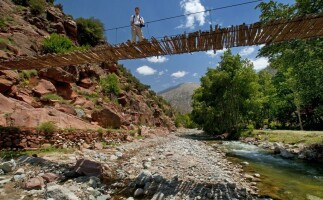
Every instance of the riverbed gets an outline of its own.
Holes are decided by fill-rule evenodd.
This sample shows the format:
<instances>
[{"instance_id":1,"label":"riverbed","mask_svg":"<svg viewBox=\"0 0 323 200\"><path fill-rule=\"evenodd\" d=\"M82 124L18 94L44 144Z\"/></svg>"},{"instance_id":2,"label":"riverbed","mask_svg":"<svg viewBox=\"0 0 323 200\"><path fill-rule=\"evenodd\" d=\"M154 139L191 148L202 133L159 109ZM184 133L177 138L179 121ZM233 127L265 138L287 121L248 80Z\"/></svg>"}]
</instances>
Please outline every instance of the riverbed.
<instances>
[{"instance_id":1,"label":"riverbed","mask_svg":"<svg viewBox=\"0 0 323 200\"><path fill-rule=\"evenodd\" d=\"M275 199L292 200L296 199L299 200L310 200L323 199L323 166L318 164L308 163L298 160L291 160L282 158L278 155L274 155L270 152L254 145L235 141L228 141L218 145L219 148L226 152L228 157L234 162L246 162L250 163L243 168L247 172L260 174L261 181L257 183L260 195L270 197Z\"/></svg>"}]
</instances>

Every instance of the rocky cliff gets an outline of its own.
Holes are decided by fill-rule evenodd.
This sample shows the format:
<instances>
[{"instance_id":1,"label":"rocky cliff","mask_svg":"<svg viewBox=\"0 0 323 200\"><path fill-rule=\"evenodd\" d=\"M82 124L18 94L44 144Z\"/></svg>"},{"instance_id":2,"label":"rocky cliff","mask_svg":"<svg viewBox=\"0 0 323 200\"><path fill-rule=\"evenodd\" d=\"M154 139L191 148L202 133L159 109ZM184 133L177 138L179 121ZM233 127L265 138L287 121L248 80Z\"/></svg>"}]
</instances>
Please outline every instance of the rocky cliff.
<instances>
[{"instance_id":1,"label":"rocky cliff","mask_svg":"<svg viewBox=\"0 0 323 200\"><path fill-rule=\"evenodd\" d=\"M38 71L34 70L26 70L22 71L8 70L0 71L0 126L10 126L34 128L46 122L53 122L58 128L65 129L75 128L80 129L88 129L107 128L133 130L140 126L165 127L170 130L174 130L173 112L171 107L146 86L142 84L123 67L114 62L108 61L107 62L80 66L70 66L63 68L49 68ZM56 33L67 36L77 45L77 26L71 17L67 16L58 8L50 4L46 4L46 11L41 15L34 16L29 7L17 6L9 0L0 0L0 59L7 59L18 56L30 56L42 53L42 41L52 33ZM118 88L117 92L106 91L107 84L102 83L106 77L112 77L116 79L114 86Z\"/></svg>"},{"instance_id":2,"label":"rocky cliff","mask_svg":"<svg viewBox=\"0 0 323 200\"><path fill-rule=\"evenodd\" d=\"M197 83L184 83L160 92L159 95L166 99L172 106L176 111L182 114L190 113L192 111L191 100L193 94L195 89L197 89L200 85Z\"/></svg>"}]
</instances>

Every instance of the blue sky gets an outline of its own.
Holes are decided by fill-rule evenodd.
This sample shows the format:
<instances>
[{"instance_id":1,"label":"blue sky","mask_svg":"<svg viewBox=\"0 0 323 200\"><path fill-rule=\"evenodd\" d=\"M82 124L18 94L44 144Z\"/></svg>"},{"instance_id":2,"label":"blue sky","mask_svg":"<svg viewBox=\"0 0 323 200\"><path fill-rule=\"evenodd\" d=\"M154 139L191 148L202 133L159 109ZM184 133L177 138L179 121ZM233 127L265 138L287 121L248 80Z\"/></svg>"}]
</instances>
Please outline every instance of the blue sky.
<instances>
[{"instance_id":1,"label":"blue sky","mask_svg":"<svg viewBox=\"0 0 323 200\"><path fill-rule=\"evenodd\" d=\"M207 9L220 7L250 1L248 0L57 0L56 3L61 3L64 7L64 13L71 14L74 18L83 17L94 17L100 19L104 24L106 29L113 28L129 24L130 17L133 13L136 6L141 7L141 15L148 21L154 20L166 17L175 16L187 13L201 11ZM185 82L199 82L200 77L204 75L208 67L216 67L221 55L224 51L218 51L215 55L212 51L189 54L168 56L164 57L123 61L118 62L131 70L132 74L139 78L141 82L151 86L151 88L157 92L178 84ZM259 17L260 11L255 9L256 3L237 7L214 11L211 13L205 13L154 23L143 29L144 37L149 38L152 36L157 37L199 30L208 30L211 25L219 24L223 27L245 23L252 23L258 21ZM256 58L260 46L251 46L253 47L235 48L232 49L233 53L240 53L243 58L247 58L253 61L256 70L264 68L268 63L267 58ZM113 44L122 42L130 39L130 27L116 31L107 31L106 35L108 42ZM293 4L293 0L278 0L280 2Z\"/></svg>"}]
</instances>

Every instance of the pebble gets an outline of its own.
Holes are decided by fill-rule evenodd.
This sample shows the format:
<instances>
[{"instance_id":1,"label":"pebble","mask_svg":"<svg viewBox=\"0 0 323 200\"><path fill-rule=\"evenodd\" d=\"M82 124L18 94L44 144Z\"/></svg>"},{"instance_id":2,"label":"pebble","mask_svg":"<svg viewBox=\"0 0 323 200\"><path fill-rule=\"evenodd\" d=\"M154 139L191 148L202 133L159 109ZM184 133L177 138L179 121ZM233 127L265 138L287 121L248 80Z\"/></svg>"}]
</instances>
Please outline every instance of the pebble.
<instances>
[{"instance_id":1,"label":"pebble","mask_svg":"<svg viewBox=\"0 0 323 200\"><path fill-rule=\"evenodd\" d=\"M120 158L124 155L122 153L118 151L118 152L115 153L115 157L116 155L119 159Z\"/></svg>"}]
</instances>

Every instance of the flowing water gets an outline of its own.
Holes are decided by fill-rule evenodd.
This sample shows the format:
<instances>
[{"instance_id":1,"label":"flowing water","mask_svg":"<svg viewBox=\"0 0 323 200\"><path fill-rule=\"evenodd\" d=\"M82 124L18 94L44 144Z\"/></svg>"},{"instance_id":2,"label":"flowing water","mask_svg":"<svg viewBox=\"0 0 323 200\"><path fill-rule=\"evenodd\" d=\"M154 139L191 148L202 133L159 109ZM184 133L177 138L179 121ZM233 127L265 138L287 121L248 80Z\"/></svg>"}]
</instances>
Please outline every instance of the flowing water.
<instances>
[{"instance_id":1,"label":"flowing water","mask_svg":"<svg viewBox=\"0 0 323 200\"><path fill-rule=\"evenodd\" d=\"M281 158L279 155L275 155L254 145L247 144L239 142L225 142L221 145L219 147L226 151L231 159L237 162L247 161L250 164L244 169L250 173L257 173L261 175L261 182L257 183L261 195L269 196L275 199L290 200L318 200L323 199L323 165L308 163L297 160L290 160Z\"/></svg>"}]
</instances>

